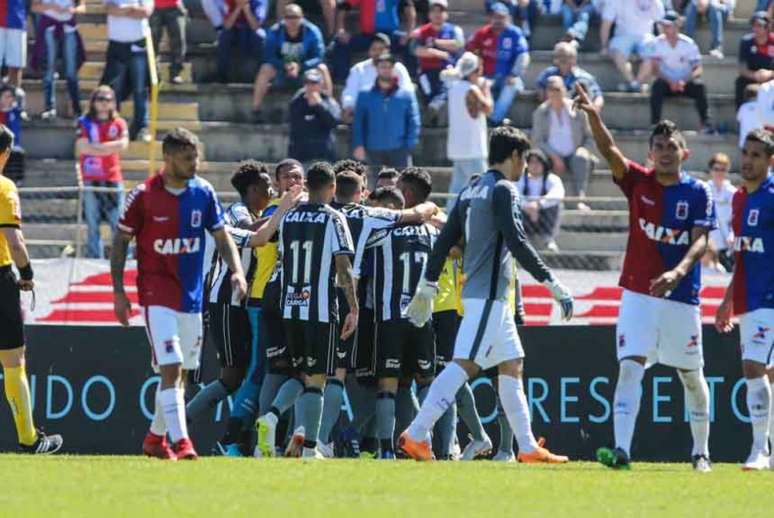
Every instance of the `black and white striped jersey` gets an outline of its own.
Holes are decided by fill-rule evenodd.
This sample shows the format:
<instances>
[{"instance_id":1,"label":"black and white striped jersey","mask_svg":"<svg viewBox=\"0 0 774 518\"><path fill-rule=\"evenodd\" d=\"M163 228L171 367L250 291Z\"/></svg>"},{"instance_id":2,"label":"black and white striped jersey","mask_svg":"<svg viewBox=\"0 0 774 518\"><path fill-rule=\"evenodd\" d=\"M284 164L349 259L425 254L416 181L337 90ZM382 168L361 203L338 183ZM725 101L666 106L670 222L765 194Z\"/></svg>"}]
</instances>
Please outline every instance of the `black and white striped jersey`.
<instances>
[{"instance_id":1,"label":"black and white striped jersey","mask_svg":"<svg viewBox=\"0 0 774 518\"><path fill-rule=\"evenodd\" d=\"M326 204L304 203L286 213L281 221L279 232L279 252L282 270L282 294L281 301L283 318L287 319L327 323L337 321L338 309L335 287L335 257L339 255L354 255L354 249L350 232L344 215Z\"/></svg>"},{"instance_id":2,"label":"black and white striped jersey","mask_svg":"<svg viewBox=\"0 0 774 518\"><path fill-rule=\"evenodd\" d=\"M249 287L255 271L257 262L252 248L247 246L254 233L244 227L252 224L254 219L248 208L241 202L236 202L229 207L224 214L226 225L225 229L230 235L236 244L244 273ZM233 294L230 279L233 273L220 255L216 252L213 258L212 266L209 276L208 302L219 304L230 304L234 306L246 307L247 298L241 300Z\"/></svg>"},{"instance_id":3,"label":"black and white striped jersey","mask_svg":"<svg viewBox=\"0 0 774 518\"><path fill-rule=\"evenodd\" d=\"M373 277L375 312L377 321L399 320L406 318L405 311L415 292L420 279L424 276L427 261L440 230L429 224L401 226L396 228L363 232L357 247L355 262L355 272L362 271L365 251L370 248L374 248L373 261Z\"/></svg>"}]
</instances>

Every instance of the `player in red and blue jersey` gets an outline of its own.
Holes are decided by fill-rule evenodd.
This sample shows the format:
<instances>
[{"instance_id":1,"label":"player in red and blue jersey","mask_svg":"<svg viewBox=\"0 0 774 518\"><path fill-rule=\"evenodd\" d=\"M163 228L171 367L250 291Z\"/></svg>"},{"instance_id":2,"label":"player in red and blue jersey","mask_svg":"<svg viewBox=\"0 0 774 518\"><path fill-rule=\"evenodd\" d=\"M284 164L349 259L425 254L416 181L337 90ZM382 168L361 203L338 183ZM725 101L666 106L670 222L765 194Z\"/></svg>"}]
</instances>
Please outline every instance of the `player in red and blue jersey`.
<instances>
[{"instance_id":1,"label":"player in red and blue jersey","mask_svg":"<svg viewBox=\"0 0 774 518\"><path fill-rule=\"evenodd\" d=\"M126 327L132 310L124 288L123 275L129 241L136 239L139 303L144 309L146 328L152 351L152 364L162 378L156 392L155 412L151 426L143 444L143 450L147 455L167 459L195 459L197 455L188 434L185 415L183 371L198 368L202 342L203 269L206 229L214 238L218 252L233 273L230 279L234 292L244 297L246 290L245 277L235 244L224 229L223 213L212 186L196 175L199 165L198 138L188 130L179 128L166 135L163 142L164 170L137 187L129 194L113 245L111 260L115 313L119 322ZM165 439L168 431L173 444L171 448Z\"/></svg>"},{"instance_id":2,"label":"player in red and blue jersey","mask_svg":"<svg viewBox=\"0 0 774 518\"><path fill-rule=\"evenodd\" d=\"M741 157L742 184L734 195L732 203L732 224L734 235L735 264L733 277L716 317L717 330L726 333L733 329L732 315L739 315L742 365L747 387L747 402L753 433L753 441L750 455L743 466L743 470L762 470L770 467L774 469L774 460L770 460L766 452L767 443L774 434L774 417L771 412L774 389L774 324L774 215L774 176L770 171L774 149L774 135L767 130L757 129L747 135Z\"/></svg>"},{"instance_id":3,"label":"player in red and blue jersey","mask_svg":"<svg viewBox=\"0 0 774 518\"><path fill-rule=\"evenodd\" d=\"M672 121L661 121L654 127L649 140L653 168L649 169L625 157L611 135L582 85L578 84L575 106L587 113L598 149L610 165L614 180L626 196L629 204L629 235L620 285L624 288L616 331L619 374L614 399L614 419L615 449L602 448L596 453L600 463L613 468L628 468L631 444L642 394L642 381L646 368L656 362L675 368L684 387L693 441L692 460L695 471L711 471L708 448L709 424L709 390L703 371L702 331L699 298L701 280L700 259L707 249L709 231L716 226L715 206L707 183L689 177L681 165L688 155L685 138Z\"/></svg>"},{"instance_id":4,"label":"player in red and blue jersey","mask_svg":"<svg viewBox=\"0 0 774 518\"><path fill-rule=\"evenodd\" d=\"M477 30L466 45L466 49L479 55L483 62L484 68L484 76L493 81L492 92L496 100L493 112L490 116L492 123L499 124L506 117L516 96L525 89L521 76L529 64L528 43L521 29L511 23L510 11L503 3L499 2L493 5L491 11L491 23Z\"/></svg>"}]
</instances>

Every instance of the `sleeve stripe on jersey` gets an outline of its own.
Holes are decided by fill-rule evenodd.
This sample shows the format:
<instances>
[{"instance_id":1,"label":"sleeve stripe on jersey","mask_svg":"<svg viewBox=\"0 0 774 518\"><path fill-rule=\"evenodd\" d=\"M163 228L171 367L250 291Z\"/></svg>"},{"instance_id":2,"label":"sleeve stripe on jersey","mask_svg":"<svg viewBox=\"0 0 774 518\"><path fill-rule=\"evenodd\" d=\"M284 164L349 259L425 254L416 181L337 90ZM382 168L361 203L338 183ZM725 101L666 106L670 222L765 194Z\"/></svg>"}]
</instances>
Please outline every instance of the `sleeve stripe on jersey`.
<instances>
[{"instance_id":1,"label":"sleeve stripe on jersey","mask_svg":"<svg viewBox=\"0 0 774 518\"><path fill-rule=\"evenodd\" d=\"M136 231L132 228L119 222L118 224L117 222L117 227L122 231L129 234L134 234Z\"/></svg>"}]
</instances>

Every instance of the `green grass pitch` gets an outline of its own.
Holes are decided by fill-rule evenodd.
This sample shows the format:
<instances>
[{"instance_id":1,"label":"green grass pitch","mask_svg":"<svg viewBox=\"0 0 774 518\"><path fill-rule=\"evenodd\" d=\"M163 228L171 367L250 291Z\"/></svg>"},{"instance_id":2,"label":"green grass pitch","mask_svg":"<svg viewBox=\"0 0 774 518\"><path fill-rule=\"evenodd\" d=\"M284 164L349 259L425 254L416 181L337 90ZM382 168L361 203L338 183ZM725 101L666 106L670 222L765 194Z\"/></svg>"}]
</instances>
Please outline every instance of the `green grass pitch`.
<instances>
[{"instance_id":1,"label":"green grass pitch","mask_svg":"<svg viewBox=\"0 0 774 518\"><path fill-rule=\"evenodd\" d=\"M249 459L204 458L194 462L172 463L138 457L90 457L66 456L39 458L4 455L0 457L0 516L15 517L44 516L154 517L203 516L215 518L237 516L307 517L332 516L469 516L538 516L545 518L585 516L665 516L688 517L713 516L774 516L774 472L743 473L738 465L716 465L713 474L693 474L689 464L635 464L630 472L613 472L591 463L574 463L564 466L540 466L496 463L487 461L419 463L408 461L329 460L306 463L296 459L253 460Z\"/></svg>"}]
</instances>

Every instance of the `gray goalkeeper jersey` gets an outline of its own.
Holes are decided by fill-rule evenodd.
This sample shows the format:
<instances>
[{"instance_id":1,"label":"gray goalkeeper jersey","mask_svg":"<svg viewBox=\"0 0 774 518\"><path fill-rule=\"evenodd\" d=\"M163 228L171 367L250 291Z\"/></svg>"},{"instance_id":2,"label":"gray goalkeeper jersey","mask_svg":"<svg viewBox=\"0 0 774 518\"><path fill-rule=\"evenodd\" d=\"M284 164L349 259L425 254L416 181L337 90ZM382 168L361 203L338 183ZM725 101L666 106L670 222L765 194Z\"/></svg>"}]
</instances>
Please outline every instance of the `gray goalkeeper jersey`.
<instances>
[{"instance_id":1,"label":"gray goalkeeper jersey","mask_svg":"<svg viewBox=\"0 0 774 518\"><path fill-rule=\"evenodd\" d=\"M450 248L464 238L463 270L465 277L462 298L493 300L505 300L513 277L512 261L513 257L540 283L551 278L551 273L526 238L522 223L518 192L513 183L497 170L489 170L478 179L463 189L434 247L427 267L426 278L433 283L438 280Z\"/></svg>"}]
</instances>

